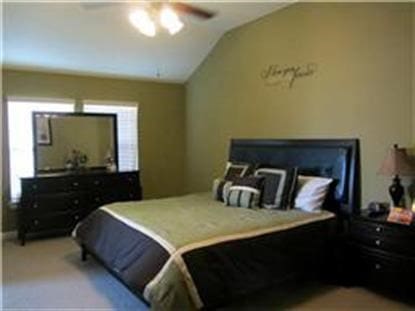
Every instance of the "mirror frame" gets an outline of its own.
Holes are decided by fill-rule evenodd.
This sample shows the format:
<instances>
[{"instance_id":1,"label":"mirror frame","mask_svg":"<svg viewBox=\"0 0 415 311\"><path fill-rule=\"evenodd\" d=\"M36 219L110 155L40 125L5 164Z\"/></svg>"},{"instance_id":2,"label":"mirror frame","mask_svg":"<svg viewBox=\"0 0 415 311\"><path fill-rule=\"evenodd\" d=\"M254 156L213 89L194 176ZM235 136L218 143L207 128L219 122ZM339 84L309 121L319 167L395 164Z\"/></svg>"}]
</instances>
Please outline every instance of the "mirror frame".
<instances>
[{"instance_id":1,"label":"mirror frame","mask_svg":"<svg viewBox=\"0 0 415 311\"><path fill-rule=\"evenodd\" d=\"M117 115L112 113L111 114L103 113L88 113L76 112L72 113L62 112L51 112L44 111L40 112L32 112L32 127L34 162L34 175L44 174L49 172L38 172L38 152L37 133L36 118L39 116L50 115L48 116L71 117L103 117L112 119L113 125L113 132L114 154L114 161L118 171L119 170L118 147L118 142ZM75 173L78 171L68 171L63 167L61 172L71 172ZM51 141L54 139L50 136ZM56 172L55 170L51 172ZM88 170L88 167L85 168Z\"/></svg>"}]
</instances>

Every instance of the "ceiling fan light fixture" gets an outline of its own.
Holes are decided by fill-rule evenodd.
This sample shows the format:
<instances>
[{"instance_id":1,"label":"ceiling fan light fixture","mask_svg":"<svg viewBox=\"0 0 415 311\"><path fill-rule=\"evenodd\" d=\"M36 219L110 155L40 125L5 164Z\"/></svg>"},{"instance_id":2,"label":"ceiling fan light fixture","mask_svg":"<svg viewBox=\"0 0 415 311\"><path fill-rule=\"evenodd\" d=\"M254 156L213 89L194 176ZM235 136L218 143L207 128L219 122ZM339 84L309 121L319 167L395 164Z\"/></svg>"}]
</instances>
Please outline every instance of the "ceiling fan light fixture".
<instances>
[{"instance_id":1,"label":"ceiling fan light fixture","mask_svg":"<svg viewBox=\"0 0 415 311\"><path fill-rule=\"evenodd\" d=\"M184 26L184 24L180 21L177 22L177 23L170 25L171 26L167 29L171 35L175 35L177 33L181 31Z\"/></svg>"},{"instance_id":2,"label":"ceiling fan light fixture","mask_svg":"<svg viewBox=\"0 0 415 311\"><path fill-rule=\"evenodd\" d=\"M156 28L155 24L152 20L148 12L142 9L137 9L129 14L129 19L132 25L138 29L141 33L149 37L154 37L156 34Z\"/></svg>"},{"instance_id":3,"label":"ceiling fan light fixture","mask_svg":"<svg viewBox=\"0 0 415 311\"><path fill-rule=\"evenodd\" d=\"M182 29L184 25L174 10L168 6L165 6L161 9L159 19L160 17L160 22L161 26L168 30L171 35L173 35L177 33Z\"/></svg>"}]
</instances>

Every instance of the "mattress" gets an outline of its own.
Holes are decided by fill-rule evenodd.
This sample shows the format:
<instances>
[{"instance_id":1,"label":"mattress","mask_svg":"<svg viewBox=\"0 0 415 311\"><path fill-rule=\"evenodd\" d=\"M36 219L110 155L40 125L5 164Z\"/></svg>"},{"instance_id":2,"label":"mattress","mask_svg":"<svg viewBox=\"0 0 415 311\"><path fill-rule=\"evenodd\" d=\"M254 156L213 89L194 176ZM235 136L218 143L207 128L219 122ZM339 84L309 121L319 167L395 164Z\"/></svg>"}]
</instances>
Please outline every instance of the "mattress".
<instances>
[{"instance_id":1,"label":"mattress","mask_svg":"<svg viewBox=\"0 0 415 311\"><path fill-rule=\"evenodd\" d=\"M283 211L263 209L252 209L227 207L221 202L213 200L210 193L200 193L173 198L115 203L102 207L83 220L74 230L75 240L101 261L133 291L148 302L154 310L189 310L218 305L225 300L235 296L259 289L272 282L271 276L284 269L297 269L295 260L290 262L290 258L306 256L300 243L287 243L287 239L281 237L288 232L297 232L297 238L301 241L303 233L296 229L315 224L323 224L335 215L325 210L320 213L309 213L298 210ZM311 235L303 241L308 241L312 234L316 232L314 240L322 240L326 234L325 226L318 225L314 231L308 231Z\"/></svg>"}]
</instances>

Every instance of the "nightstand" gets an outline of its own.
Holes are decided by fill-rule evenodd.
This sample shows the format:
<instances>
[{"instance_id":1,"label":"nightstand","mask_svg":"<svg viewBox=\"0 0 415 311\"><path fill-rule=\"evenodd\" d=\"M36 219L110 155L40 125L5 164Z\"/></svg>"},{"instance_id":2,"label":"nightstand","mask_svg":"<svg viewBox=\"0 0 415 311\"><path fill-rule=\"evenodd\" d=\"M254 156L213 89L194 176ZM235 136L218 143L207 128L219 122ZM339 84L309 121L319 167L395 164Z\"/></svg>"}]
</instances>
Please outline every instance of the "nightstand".
<instances>
[{"instance_id":1,"label":"nightstand","mask_svg":"<svg viewBox=\"0 0 415 311\"><path fill-rule=\"evenodd\" d=\"M415 223L409 226L387 222L387 214L382 216L374 217L369 216L368 213L363 211L361 215L351 217L347 238L347 243L349 271L353 283L357 285L362 285L409 297L414 295L413 290L413 285L415 281Z\"/></svg>"}]
</instances>

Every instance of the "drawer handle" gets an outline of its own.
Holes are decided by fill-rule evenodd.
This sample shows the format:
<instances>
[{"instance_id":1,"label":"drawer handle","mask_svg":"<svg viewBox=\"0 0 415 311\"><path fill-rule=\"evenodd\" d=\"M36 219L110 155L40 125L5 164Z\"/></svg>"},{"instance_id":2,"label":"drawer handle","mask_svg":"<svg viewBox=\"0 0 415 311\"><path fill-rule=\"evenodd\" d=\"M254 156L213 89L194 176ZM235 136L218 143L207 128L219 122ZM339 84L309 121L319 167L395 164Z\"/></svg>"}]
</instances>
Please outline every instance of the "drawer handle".
<instances>
[{"instance_id":1,"label":"drawer handle","mask_svg":"<svg viewBox=\"0 0 415 311\"><path fill-rule=\"evenodd\" d=\"M71 184L75 187L79 186L79 183L78 182L74 182Z\"/></svg>"},{"instance_id":2,"label":"drawer handle","mask_svg":"<svg viewBox=\"0 0 415 311\"><path fill-rule=\"evenodd\" d=\"M376 232L381 232L382 230L382 228L380 227L376 227Z\"/></svg>"},{"instance_id":3,"label":"drawer handle","mask_svg":"<svg viewBox=\"0 0 415 311\"><path fill-rule=\"evenodd\" d=\"M379 240L375 240L375 244L378 246L382 245L381 244L381 241Z\"/></svg>"},{"instance_id":4,"label":"drawer handle","mask_svg":"<svg viewBox=\"0 0 415 311\"><path fill-rule=\"evenodd\" d=\"M375 266L375 270L380 270L382 268L381 264L376 263Z\"/></svg>"}]
</instances>

